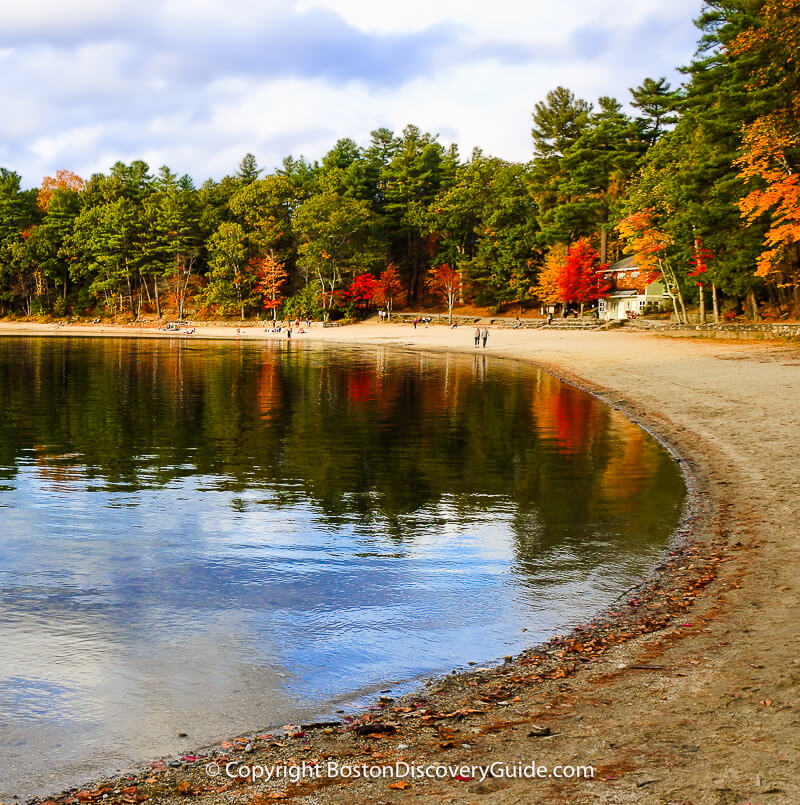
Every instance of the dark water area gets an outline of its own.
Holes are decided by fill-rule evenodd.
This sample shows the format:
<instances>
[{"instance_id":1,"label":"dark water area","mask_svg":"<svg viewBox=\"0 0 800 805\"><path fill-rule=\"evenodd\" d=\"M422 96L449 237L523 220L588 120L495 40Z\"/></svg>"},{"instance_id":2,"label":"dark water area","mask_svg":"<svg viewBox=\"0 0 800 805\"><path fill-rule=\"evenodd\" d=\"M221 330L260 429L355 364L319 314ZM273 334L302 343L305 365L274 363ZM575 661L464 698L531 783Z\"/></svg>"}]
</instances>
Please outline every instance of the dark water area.
<instances>
[{"instance_id":1,"label":"dark water area","mask_svg":"<svg viewBox=\"0 0 800 805\"><path fill-rule=\"evenodd\" d=\"M382 348L220 342L0 337L0 796L41 794L163 754L184 751L233 734L351 708L382 688L406 689L422 677L475 661L491 662L591 618L651 567L679 522L685 491L679 468L656 441L609 406L533 367L480 355L430 354Z\"/></svg>"}]
</instances>

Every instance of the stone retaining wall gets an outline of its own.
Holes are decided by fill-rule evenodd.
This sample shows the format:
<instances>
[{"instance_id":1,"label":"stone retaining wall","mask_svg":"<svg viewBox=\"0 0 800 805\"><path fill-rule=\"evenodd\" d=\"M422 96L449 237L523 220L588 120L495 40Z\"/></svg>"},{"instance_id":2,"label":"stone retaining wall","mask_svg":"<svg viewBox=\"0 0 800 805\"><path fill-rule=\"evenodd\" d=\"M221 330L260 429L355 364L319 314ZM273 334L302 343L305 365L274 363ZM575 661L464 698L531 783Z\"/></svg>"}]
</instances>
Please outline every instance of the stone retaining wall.
<instances>
[{"instance_id":1,"label":"stone retaining wall","mask_svg":"<svg viewBox=\"0 0 800 805\"><path fill-rule=\"evenodd\" d=\"M738 322L714 324L692 324L686 325L662 321L649 321L641 319L625 322L626 327L651 331L669 333L674 332L689 336L734 339L800 339L800 324L785 324L773 322Z\"/></svg>"},{"instance_id":2,"label":"stone retaining wall","mask_svg":"<svg viewBox=\"0 0 800 805\"><path fill-rule=\"evenodd\" d=\"M605 323L592 318L555 318L549 326L545 318L520 318L518 326L516 318L502 317L489 317L454 315L451 320L458 326L478 326L489 325L510 328L531 329L545 328L560 329L594 329L602 327ZM404 313L392 313L391 322L412 323L414 318L421 319L422 314ZM424 314L426 318L431 318L431 324L448 325L448 314Z\"/></svg>"}]
</instances>

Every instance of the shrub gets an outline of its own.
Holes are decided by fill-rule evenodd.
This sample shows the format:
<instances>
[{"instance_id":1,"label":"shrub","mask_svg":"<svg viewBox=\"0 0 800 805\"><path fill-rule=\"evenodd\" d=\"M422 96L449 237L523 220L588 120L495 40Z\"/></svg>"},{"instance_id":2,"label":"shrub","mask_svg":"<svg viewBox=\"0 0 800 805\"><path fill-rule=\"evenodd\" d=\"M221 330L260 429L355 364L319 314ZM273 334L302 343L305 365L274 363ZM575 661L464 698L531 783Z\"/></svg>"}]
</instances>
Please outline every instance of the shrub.
<instances>
[{"instance_id":1,"label":"shrub","mask_svg":"<svg viewBox=\"0 0 800 805\"><path fill-rule=\"evenodd\" d=\"M281 318L286 319L293 319L297 318L306 319L318 319L322 318L322 310L319 304L317 291L311 283L297 293L289 297L284 302L280 314Z\"/></svg>"}]
</instances>

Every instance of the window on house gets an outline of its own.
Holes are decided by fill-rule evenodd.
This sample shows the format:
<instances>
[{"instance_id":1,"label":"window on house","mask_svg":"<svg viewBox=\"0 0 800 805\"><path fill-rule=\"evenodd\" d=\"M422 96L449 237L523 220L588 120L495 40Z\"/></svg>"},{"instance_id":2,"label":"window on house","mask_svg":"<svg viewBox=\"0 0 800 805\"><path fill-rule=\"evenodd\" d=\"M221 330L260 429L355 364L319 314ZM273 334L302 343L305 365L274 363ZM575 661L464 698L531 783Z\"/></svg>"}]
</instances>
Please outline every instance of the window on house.
<instances>
[{"instance_id":1,"label":"window on house","mask_svg":"<svg viewBox=\"0 0 800 805\"><path fill-rule=\"evenodd\" d=\"M639 300L639 307L640 309L645 307L647 303L647 301L646 297L640 297Z\"/></svg>"},{"instance_id":2,"label":"window on house","mask_svg":"<svg viewBox=\"0 0 800 805\"><path fill-rule=\"evenodd\" d=\"M631 272L630 276L633 278L638 277L640 272L638 270L636 271L631 271Z\"/></svg>"}]
</instances>

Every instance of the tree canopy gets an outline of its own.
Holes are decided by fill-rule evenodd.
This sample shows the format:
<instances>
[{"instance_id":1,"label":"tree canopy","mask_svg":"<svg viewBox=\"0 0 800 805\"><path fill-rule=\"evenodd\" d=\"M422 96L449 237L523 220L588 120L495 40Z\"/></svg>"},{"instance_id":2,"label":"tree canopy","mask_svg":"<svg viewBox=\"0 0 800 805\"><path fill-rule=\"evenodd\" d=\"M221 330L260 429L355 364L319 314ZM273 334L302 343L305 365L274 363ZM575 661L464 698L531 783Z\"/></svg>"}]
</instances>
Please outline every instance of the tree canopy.
<instances>
[{"instance_id":1,"label":"tree canopy","mask_svg":"<svg viewBox=\"0 0 800 805\"><path fill-rule=\"evenodd\" d=\"M637 248L630 223L647 221L662 245L655 268L681 305L701 301L708 288L735 313L743 307L756 316L765 302L784 315L800 313L800 0L706 0L697 22L700 42L680 87L672 88L665 77L646 77L629 93L630 115L621 100L604 96L590 102L559 85L533 106L531 160L517 164L474 150L466 159L437 136L410 124L400 133L378 128L363 145L350 138L340 138L318 162L289 155L270 173L248 152L229 176L199 185L164 166L154 172L140 159L84 179L64 168L27 191L12 168L0 167L0 314L161 314L163 309L240 316L319 311L332 315L345 298L361 312L374 305L419 304L432 299L431 270L445 264L459 276L458 300L499 309L513 303L554 303L559 274L577 247L596 264L610 263ZM702 249L702 283L695 272Z\"/></svg>"}]
</instances>

